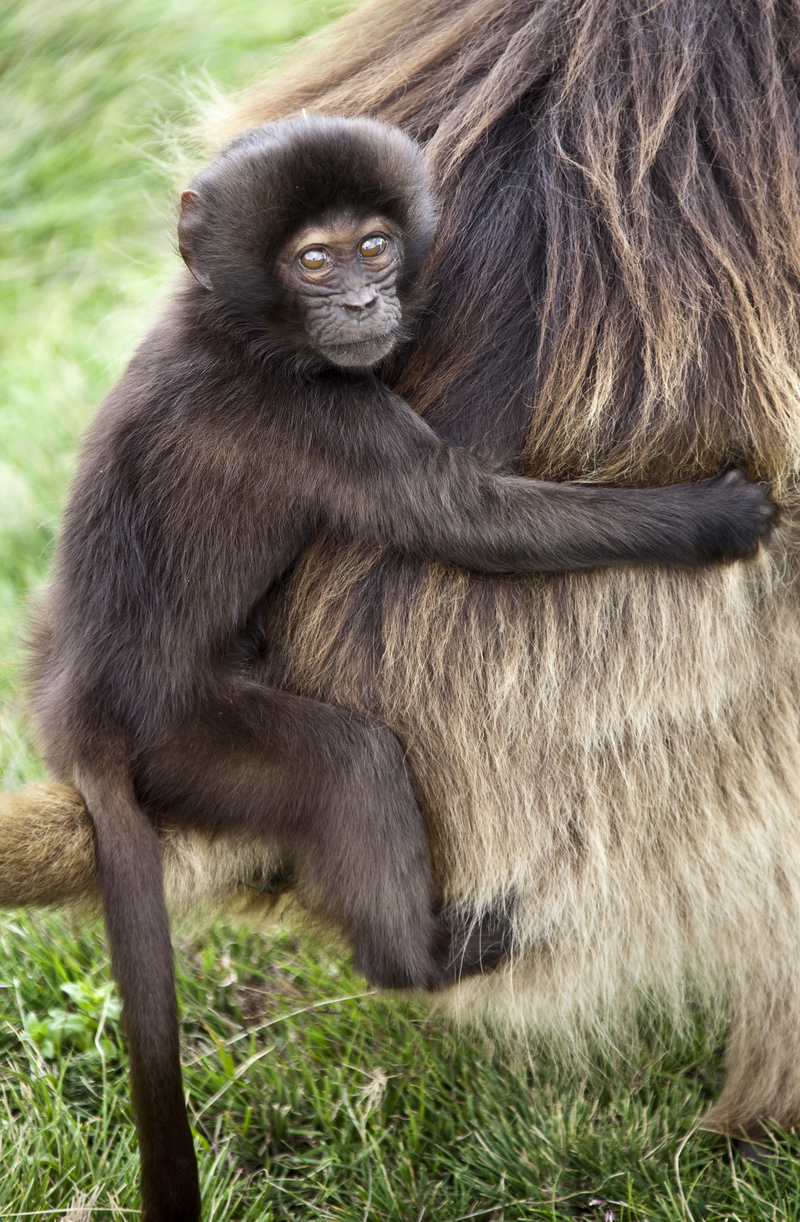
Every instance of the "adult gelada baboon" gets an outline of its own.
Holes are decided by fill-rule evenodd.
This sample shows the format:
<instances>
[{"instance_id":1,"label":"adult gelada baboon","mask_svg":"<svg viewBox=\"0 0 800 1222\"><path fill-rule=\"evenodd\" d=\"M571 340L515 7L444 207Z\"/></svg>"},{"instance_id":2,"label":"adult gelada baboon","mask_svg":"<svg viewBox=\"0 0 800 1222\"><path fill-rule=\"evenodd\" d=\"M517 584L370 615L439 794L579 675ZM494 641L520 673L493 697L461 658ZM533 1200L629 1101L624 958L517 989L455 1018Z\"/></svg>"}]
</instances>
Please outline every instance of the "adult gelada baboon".
<instances>
[{"instance_id":1,"label":"adult gelada baboon","mask_svg":"<svg viewBox=\"0 0 800 1222\"><path fill-rule=\"evenodd\" d=\"M431 822L434 855L447 900L478 911L507 904L519 950L512 967L457 987L455 1004L562 1029L608 1022L645 989L679 1006L687 979L731 1003L728 1082L705 1122L720 1131L757 1133L764 1117L790 1127L800 1120L800 626L796 475L800 454L798 287L800 283L800 9L786 0L666 0L656 5L624 0L405 0L360 9L277 77L238 100L224 134L300 109L378 116L426 143L445 214L429 272L429 302L415 338L393 361L386 377L445 436L536 477L640 485L707 476L737 462L770 478L786 511L770 548L752 562L694 573L647 568L503 580L478 577L320 538L275 597L270 612L271 676L290 690L377 716L400 735ZM0 831L5 903L57 899L89 888L92 845L81 806L68 788L13 795ZM240 876L219 847L204 858L213 890ZM191 857L184 844L172 847L172 862Z\"/></svg>"}]
</instances>

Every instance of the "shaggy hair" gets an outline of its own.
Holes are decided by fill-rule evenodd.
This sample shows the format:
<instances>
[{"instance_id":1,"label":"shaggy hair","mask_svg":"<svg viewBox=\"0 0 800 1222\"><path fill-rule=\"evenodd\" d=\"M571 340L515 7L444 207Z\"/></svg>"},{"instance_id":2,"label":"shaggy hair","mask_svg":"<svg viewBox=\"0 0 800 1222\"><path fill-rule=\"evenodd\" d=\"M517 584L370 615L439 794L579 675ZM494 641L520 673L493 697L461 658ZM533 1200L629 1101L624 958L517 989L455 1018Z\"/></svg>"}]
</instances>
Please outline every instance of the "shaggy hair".
<instances>
[{"instance_id":1,"label":"shaggy hair","mask_svg":"<svg viewBox=\"0 0 800 1222\"><path fill-rule=\"evenodd\" d=\"M274 598L268 634L275 646L268 677L292 690L378 717L400 735L428 817L437 868L448 901L480 910L503 904L514 922L519 950L510 968L453 990L453 1007L564 1032L611 1023L645 990L680 1008L688 981L732 1006L728 1080L708 1127L755 1133L763 1116L789 1127L800 1121L800 569L795 518L800 451L798 287L800 283L800 8L787 0L456 0L381 0L356 11L300 52L272 80L240 97L217 127L219 137L301 109L380 118L425 142L443 213L417 335L385 374L443 435L493 456L519 472L549 478L645 485L701 477L738 463L771 480L785 513L769 548L751 562L691 572L644 568L492 580L320 538ZM0 855L7 880L15 871L0 822ZM25 900L25 879L0 894Z\"/></svg>"}]
</instances>

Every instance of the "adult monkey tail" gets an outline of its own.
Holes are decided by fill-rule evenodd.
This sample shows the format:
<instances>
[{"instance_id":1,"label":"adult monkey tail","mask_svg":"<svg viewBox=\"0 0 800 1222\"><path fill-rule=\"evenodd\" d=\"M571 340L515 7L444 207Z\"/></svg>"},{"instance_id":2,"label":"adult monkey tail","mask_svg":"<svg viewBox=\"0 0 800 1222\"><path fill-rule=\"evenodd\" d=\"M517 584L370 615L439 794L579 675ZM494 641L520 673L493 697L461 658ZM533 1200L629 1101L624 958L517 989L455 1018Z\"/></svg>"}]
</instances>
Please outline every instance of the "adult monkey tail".
<instances>
[{"instance_id":1,"label":"adult monkey tail","mask_svg":"<svg viewBox=\"0 0 800 1222\"><path fill-rule=\"evenodd\" d=\"M54 782L34 782L15 790L0 791L0 908L62 906L95 902L98 898L96 872L96 847L93 826L83 799L73 786Z\"/></svg>"},{"instance_id":2,"label":"adult monkey tail","mask_svg":"<svg viewBox=\"0 0 800 1222\"><path fill-rule=\"evenodd\" d=\"M122 1020L128 1043L132 1096L139 1140L144 1222L195 1222L200 1215L200 1193L192 1139L183 1098L180 1061L178 1017L169 922L164 896L161 852L157 832L136 799L124 744L117 739L105 749L102 760L75 768L75 786L84 799L95 830L98 880L113 971L122 1000Z\"/></svg>"}]
</instances>

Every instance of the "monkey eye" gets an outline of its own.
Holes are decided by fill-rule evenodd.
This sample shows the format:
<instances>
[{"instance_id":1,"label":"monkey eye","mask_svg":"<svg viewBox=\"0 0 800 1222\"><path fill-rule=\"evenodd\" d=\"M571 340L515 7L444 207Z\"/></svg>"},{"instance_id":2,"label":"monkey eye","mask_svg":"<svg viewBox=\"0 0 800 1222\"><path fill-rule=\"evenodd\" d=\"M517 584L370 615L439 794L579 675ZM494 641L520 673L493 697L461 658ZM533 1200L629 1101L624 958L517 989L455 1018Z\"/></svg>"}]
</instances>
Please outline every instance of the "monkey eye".
<instances>
[{"instance_id":1,"label":"monkey eye","mask_svg":"<svg viewBox=\"0 0 800 1222\"><path fill-rule=\"evenodd\" d=\"M304 252L299 256L299 260L304 268L308 270L319 270L329 263L329 257L326 251L322 249L311 249Z\"/></svg>"},{"instance_id":2,"label":"monkey eye","mask_svg":"<svg viewBox=\"0 0 800 1222\"><path fill-rule=\"evenodd\" d=\"M367 258L374 257L384 253L387 247L387 242L385 238L377 235L364 239L360 244L358 249L361 256Z\"/></svg>"}]
</instances>

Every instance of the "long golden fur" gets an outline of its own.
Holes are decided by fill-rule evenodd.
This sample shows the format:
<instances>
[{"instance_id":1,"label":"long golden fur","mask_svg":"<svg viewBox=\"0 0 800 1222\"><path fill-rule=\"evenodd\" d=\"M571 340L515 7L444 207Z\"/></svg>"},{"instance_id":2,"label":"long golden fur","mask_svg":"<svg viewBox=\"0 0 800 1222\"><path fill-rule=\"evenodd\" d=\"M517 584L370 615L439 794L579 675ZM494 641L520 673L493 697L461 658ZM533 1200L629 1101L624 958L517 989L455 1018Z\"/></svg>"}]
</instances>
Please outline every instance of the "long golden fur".
<instances>
[{"instance_id":1,"label":"long golden fur","mask_svg":"<svg viewBox=\"0 0 800 1222\"><path fill-rule=\"evenodd\" d=\"M453 1007L561 1032L602 1025L622 1014L645 989L680 1008L687 983L731 1004L730 1075L708 1127L755 1132L762 1117L790 1127L800 1121L800 623L796 474L800 457L800 153L800 8L787 0L448 0L380 1L357 11L295 57L276 77L239 98L218 123L218 137L302 108L388 119L427 143L444 215L429 275L429 304L416 339L387 372L393 384L445 435L499 456L520 471L549 478L641 484L696 478L739 463L772 480L785 517L767 552L748 564L683 573L644 569L507 580L482 579L320 539L276 597L272 611L270 676L293 690L374 715L399 733L428 815L438 870L449 899L479 908L506 903L521 946L508 970L454 990ZM24 846L24 811L34 838L42 790L1 809L0 848L5 903L72 898L66 864L60 898ZM217 897L241 877L220 847L205 846ZM63 805L63 844L86 843L69 795Z\"/></svg>"}]
</instances>

